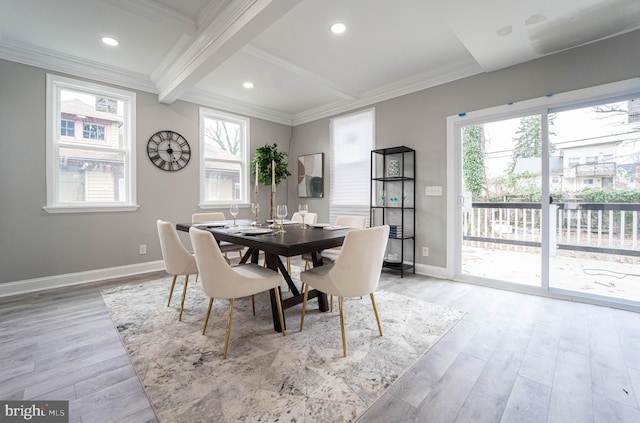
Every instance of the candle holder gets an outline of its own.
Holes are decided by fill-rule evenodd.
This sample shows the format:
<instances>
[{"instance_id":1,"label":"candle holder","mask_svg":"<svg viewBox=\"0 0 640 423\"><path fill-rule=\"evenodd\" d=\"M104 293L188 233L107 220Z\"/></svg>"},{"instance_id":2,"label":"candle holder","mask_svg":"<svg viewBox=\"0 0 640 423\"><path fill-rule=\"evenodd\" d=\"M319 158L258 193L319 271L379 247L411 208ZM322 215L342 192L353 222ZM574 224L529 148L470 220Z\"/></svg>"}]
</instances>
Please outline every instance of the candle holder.
<instances>
[{"instance_id":1,"label":"candle holder","mask_svg":"<svg viewBox=\"0 0 640 423\"><path fill-rule=\"evenodd\" d=\"M258 220L259 206L258 200L256 195L256 202L251 204L251 209L254 214L254 222L251 223L252 226L261 226L261 225Z\"/></svg>"}]
</instances>

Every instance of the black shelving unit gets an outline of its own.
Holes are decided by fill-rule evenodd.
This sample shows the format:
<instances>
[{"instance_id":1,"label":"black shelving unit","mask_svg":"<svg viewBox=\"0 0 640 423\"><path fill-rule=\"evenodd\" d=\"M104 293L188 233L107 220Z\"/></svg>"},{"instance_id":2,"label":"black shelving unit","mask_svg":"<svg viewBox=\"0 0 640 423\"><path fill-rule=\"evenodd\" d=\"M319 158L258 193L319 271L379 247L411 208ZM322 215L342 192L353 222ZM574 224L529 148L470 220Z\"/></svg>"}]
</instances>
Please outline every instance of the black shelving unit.
<instances>
[{"instance_id":1,"label":"black shelving unit","mask_svg":"<svg viewBox=\"0 0 640 423\"><path fill-rule=\"evenodd\" d=\"M371 157L370 225L375 226L387 224L391 227L389 243L383 264L383 268L399 271L402 278L405 272L410 270L415 273L415 190L416 165L415 150L405 146L394 147L371 150Z\"/></svg>"}]
</instances>

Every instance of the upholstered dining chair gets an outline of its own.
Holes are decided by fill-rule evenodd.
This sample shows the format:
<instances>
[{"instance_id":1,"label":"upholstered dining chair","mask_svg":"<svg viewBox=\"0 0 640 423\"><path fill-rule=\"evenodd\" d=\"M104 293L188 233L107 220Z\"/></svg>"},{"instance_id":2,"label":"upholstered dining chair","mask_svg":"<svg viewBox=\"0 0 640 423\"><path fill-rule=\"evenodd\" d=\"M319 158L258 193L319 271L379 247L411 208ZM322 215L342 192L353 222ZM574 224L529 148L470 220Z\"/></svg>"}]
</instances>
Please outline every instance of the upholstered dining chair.
<instances>
[{"instance_id":1,"label":"upholstered dining chair","mask_svg":"<svg viewBox=\"0 0 640 423\"><path fill-rule=\"evenodd\" d=\"M231 267L225 259L216 241L210 232L191 227L189 232L204 291L210 298L209 304L204 323L202 334L205 334L214 298L229 299L229 309L223 356L226 360L232 320L233 308L235 299L250 296L270 289L274 290L282 335L285 336L283 317L279 291L282 279L279 273L252 263Z\"/></svg>"},{"instance_id":2,"label":"upholstered dining chair","mask_svg":"<svg viewBox=\"0 0 640 423\"><path fill-rule=\"evenodd\" d=\"M366 226L366 217L362 216L343 215L337 217L335 225L339 226L343 226L356 229L364 229ZM332 263L340 253L342 247L336 247L328 249L322 251L323 263L325 264ZM301 259L305 260L305 270L309 270L313 261L311 255L312 254L303 254Z\"/></svg>"},{"instance_id":3,"label":"upholstered dining chair","mask_svg":"<svg viewBox=\"0 0 640 423\"><path fill-rule=\"evenodd\" d=\"M173 279L169 296L167 307L169 307L176 282L177 276L183 275L185 276L179 316L180 321L183 313L183 311L189 276L193 274L198 274L198 270L195 258L184 246L181 241L173 224L162 220L158 218L157 225L162 254L166 272L173 276Z\"/></svg>"},{"instance_id":4,"label":"upholstered dining chair","mask_svg":"<svg viewBox=\"0 0 640 423\"><path fill-rule=\"evenodd\" d=\"M309 212L304 218L304 223L307 225L312 225L317 223L317 213L313 213ZM297 222L301 224L303 223L303 216L298 212L296 212L292 215L291 220ZM290 257L286 257L287 272L291 273Z\"/></svg>"},{"instance_id":5,"label":"upholstered dining chair","mask_svg":"<svg viewBox=\"0 0 640 423\"><path fill-rule=\"evenodd\" d=\"M341 215L336 218L335 226L343 226L356 229L364 229L366 226L366 217L362 216L346 215ZM323 264L329 264L334 262L341 253L342 246L332 248L323 250L322 253L322 258ZM309 270L313 261L311 254L302 254L302 259L305 260L305 264L304 271ZM333 312L333 295L330 295L330 312ZM304 281L300 289L304 290Z\"/></svg>"},{"instance_id":6,"label":"upholstered dining chair","mask_svg":"<svg viewBox=\"0 0 640 423\"><path fill-rule=\"evenodd\" d=\"M204 223L205 222L226 220L226 215L222 212L211 212L209 213L196 213L192 214L192 224ZM241 260L244 247L240 245L224 241L219 242L220 249L226 258L228 252L237 252Z\"/></svg>"},{"instance_id":7,"label":"upholstered dining chair","mask_svg":"<svg viewBox=\"0 0 640 423\"><path fill-rule=\"evenodd\" d=\"M303 327L309 288L311 286L324 293L338 296L343 352L346 358L346 340L344 322L343 301L345 297L361 297L368 294L371 300L380 336L382 336L382 330L373 292L377 289L389 234L389 225L385 225L376 227L350 231L345 238L342 250L334 263L317 267L301 273L301 280L305 285L300 326L300 332Z\"/></svg>"}]
</instances>

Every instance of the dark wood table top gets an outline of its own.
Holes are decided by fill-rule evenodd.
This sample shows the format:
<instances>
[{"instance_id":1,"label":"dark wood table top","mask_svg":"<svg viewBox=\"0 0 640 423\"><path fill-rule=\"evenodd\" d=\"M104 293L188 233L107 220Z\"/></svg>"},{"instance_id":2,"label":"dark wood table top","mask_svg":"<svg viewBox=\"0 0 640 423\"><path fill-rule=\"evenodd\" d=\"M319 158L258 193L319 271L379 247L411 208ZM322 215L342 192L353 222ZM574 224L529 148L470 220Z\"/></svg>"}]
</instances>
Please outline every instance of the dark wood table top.
<instances>
[{"instance_id":1,"label":"dark wood table top","mask_svg":"<svg viewBox=\"0 0 640 423\"><path fill-rule=\"evenodd\" d=\"M284 225L286 233L282 234L248 235L232 232L243 227L251 228L251 220L237 220L238 228L200 227L200 228L211 232L218 241L225 241L246 246L250 248L288 257L319 251L330 248L341 246L347 233L351 230L350 228L331 230L309 227L303 230L299 224L290 224ZM188 232L192 224L187 222L175 225L178 230ZM268 228L264 224L261 228Z\"/></svg>"}]
</instances>

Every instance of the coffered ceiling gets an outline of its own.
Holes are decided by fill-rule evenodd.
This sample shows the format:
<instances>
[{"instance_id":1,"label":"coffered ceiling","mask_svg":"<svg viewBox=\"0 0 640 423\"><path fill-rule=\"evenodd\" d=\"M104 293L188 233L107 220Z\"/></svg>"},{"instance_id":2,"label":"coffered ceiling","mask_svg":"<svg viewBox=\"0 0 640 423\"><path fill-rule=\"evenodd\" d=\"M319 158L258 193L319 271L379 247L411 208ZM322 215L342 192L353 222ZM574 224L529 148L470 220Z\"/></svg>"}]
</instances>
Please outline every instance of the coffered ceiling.
<instances>
[{"instance_id":1,"label":"coffered ceiling","mask_svg":"<svg viewBox=\"0 0 640 423\"><path fill-rule=\"evenodd\" d=\"M0 58L156 93L165 104L181 99L287 124L298 124L482 72L488 72L640 28L640 0L393 0L0 0ZM100 41L104 35L120 41L117 47L109 47ZM330 26L339 22L347 27L342 34L331 33ZM244 82L252 82L253 88L242 87Z\"/></svg>"}]
</instances>

